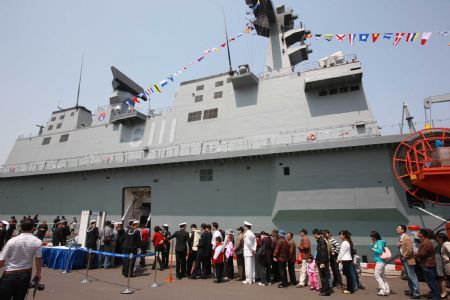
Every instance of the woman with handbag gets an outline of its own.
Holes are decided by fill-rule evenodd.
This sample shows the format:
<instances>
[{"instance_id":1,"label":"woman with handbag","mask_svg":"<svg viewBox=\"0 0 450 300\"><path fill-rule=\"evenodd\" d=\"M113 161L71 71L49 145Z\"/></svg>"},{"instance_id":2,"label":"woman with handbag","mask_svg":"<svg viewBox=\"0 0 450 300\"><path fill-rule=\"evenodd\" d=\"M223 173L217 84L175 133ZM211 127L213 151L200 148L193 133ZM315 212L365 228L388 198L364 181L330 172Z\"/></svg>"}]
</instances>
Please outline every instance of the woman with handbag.
<instances>
[{"instance_id":1,"label":"woman with handbag","mask_svg":"<svg viewBox=\"0 0 450 300\"><path fill-rule=\"evenodd\" d=\"M374 273L374 277L379 285L379 292L376 294L379 296L386 296L390 295L390 288L388 283L386 280L385 273L386 261L390 258L391 254L389 250L386 246L386 241L382 240L380 235L377 231L372 231L370 235L372 239L371 248L373 255L373 259L376 264Z\"/></svg>"}]
</instances>

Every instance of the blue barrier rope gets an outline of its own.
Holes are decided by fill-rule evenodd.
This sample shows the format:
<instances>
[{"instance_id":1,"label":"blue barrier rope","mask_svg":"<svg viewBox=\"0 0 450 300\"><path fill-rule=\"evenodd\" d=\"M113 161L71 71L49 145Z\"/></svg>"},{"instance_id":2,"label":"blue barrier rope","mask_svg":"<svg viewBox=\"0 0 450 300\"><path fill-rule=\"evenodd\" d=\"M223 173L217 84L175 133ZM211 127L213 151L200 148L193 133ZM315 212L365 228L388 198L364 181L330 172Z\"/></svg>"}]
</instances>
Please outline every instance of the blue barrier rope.
<instances>
[{"instance_id":1,"label":"blue barrier rope","mask_svg":"<svg viewBox=\"0 0 450 300\"><path fill-rule=\"evenodd\" d=\"M130 256L130 254L122 254L107 252L92 250L90 250L90 253L98 254L100 255L116 257L129 258ZM156 254L154 253L149 253L147 254L132 254L132 256L133 258L138 257L144 257L153 256ZM77 248L80 250L85 252L89 252L89 249L81 248Z\"/></svg>"}]
</instances>

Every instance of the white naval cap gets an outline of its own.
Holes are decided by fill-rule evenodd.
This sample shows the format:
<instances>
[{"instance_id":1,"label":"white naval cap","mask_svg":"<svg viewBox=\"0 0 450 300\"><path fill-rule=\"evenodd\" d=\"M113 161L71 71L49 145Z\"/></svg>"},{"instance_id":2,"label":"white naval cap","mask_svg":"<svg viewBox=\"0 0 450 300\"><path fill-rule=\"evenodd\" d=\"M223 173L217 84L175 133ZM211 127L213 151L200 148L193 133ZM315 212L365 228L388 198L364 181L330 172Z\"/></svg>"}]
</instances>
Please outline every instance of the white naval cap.
<instances>
[{"instance_id":1,"label":"white naval cap","mask_svg":"<svg viewBox=\"0 0 450 300\"><path fill-rule=\"evenodd\" d=\"M163 227L169 227L169 225L167 224L163 224Z\"/></svg>"},{"instance_id":2,"label":"white naval cap","mask_svg":"<svg viewBox=\"0 0 450 300\"><path fill-rule=\"evenodd\" d=\"M179 224L180 227L185 226L188 224L185 222Z\"/></svg>"},{"instance_id":3,"label":"white naval cap","mask_svg":"<svg viewBox=\"0 0 450 300\"><path fill-rule=\"evenodd\" d=\"M4 220L2 220L1 223L3 223L5 225L9 225L9 222L8 222Z\"/></svg>"},{"instance_id":4,"label":"white naval cap","mask_svg":"<svg viewBox=\"0 0 450 300\"><path fill-rule=\"evenodd\" d=\"M252 224L246 221L244 221L244 225L251 226L252 226Z\"/></svg>"},{"instance_id":5,"label":"white naval cap","mask_svg":"<svg viewBox=\"0 0 450 300\"><path fill-rule=\"evenodd\" d=\"M92 219L90 222L90 224L98 222L96 220Z\"/></svg>"}]
</instances>

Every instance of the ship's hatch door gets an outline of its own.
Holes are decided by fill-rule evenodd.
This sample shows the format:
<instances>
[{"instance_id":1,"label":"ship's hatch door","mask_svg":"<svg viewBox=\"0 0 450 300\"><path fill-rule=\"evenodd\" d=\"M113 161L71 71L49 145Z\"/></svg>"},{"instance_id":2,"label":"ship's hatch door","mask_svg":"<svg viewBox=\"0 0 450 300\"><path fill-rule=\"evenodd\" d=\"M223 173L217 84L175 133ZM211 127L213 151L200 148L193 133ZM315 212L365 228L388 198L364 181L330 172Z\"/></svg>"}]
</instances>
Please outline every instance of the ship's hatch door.
<instances>
[{"instance_id":1,"label":"ship's hatch door","mask_svg":"<svg viewBox=\"0 0 450 300\"><path fill-rule=\"evenodd\" d=\"M132 219L136 219L140 221L141 226L143 225L150 226L147 221L149 218L151 211L151 187L128 187L123 189L122 212L122 219L126 227L128 221Z\"/></svg>"}]
</instances>

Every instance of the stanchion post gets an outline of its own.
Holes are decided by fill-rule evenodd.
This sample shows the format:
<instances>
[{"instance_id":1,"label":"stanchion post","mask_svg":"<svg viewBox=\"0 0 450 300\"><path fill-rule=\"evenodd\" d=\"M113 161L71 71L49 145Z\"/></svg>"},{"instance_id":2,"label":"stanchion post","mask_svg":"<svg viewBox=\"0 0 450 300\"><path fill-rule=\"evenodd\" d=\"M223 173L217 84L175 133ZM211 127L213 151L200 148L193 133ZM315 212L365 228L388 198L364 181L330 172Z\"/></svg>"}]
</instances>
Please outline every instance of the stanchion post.
<instances>
[{"instance_id":1,"label":"stanchion post","mask_svg":"<svg viewBox=\"0 0 450 300\"><path fill-rule=\"evenodd\" d=\"M129 266L127 282L127 288L120 293L123 294L131 294L135 292L131 289L130 288L130 282L131 268L132 262L131 262L133 257L133 253L130 253L129 258Z\"/></svg>"},{"instance_id":2,"label":"stanchion post","mask_svg":"<svg viewBox=\"0 0 450 300\"><path fill-rule=\"evenodd\" d=\"M70 259L71 244L69 244L68 252L67 257L65 263L65 269L61 272L64 274L69 273L68 271L68 267Z\"/></svg>"},{"instance_id":3,"label":"stanchion post","mask_svg":"<svg viewBox=\"0 0 450 300\"><path fill-rule=\"evenodd\" d=\"M91 255L91 249L89 249L88 254L88 259L87 263L86 272L85 278L81 281L82 284L86 284L91 282L88 278L89 269L90 265Z\"/></svg>"},{"instance_id":4,"label":"stanchion post","mask_svg":"<svg viewBox=\"0 0 450 300\"><path fill-rule=\"evenodd\" d=\"M159 287L160 285L156 282L157 274L157 269L156 264L158 255L158 251L155 251L154 262L155 269L154 270L154 281L150 286L150 287L155 288Z\"/></svg>"}]
</instances>

